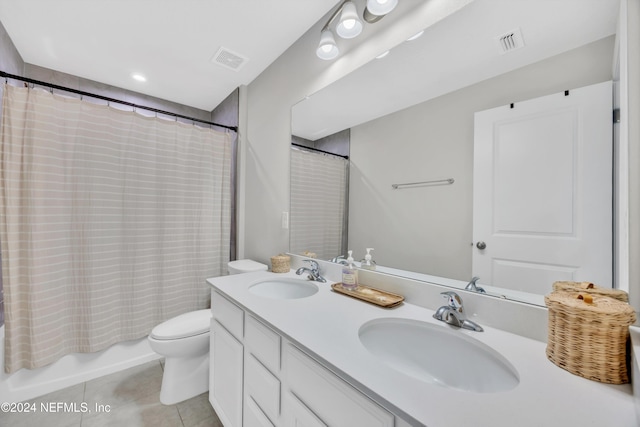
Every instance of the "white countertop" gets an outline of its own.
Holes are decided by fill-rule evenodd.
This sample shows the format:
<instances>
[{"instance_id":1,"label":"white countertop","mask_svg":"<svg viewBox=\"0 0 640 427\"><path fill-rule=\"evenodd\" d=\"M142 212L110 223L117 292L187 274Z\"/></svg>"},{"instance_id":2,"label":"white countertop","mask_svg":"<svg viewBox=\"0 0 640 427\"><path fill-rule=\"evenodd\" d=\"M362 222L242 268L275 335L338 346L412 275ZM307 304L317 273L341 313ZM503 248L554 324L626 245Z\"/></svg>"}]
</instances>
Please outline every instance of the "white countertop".
<instances>
[{"instance_id":1,"label":"white countertop","mask_svg":"<svg viewBox=\"0 0 640 427\"><path fill-rule=\"evenodd\" d=\"M408 422L429 427L488 426L582 427L586 426L603 427L607 426L628 427L637 426L631 385L608 385L588 380L565 371L546 359L544 343L485 326L485 332L456 330L488 345L503 355L518 371L520 382L513 390L496 393L479 393L462 391L420 381L395 371L369 353L359 341L358 332L361 325L373 319L388 318L416 319L445 328L453 328L432 318L433 311L407 303L393 309L385 309L333 292L329 283L317 283L320 292L307 298L286 300L272 299L256 296L248 291L249 285L268 279L290 277L301 278L292 272L283 274L263 271L208 279L209 284L305 350L358 389Z\"/></svg>"}]
</instances>

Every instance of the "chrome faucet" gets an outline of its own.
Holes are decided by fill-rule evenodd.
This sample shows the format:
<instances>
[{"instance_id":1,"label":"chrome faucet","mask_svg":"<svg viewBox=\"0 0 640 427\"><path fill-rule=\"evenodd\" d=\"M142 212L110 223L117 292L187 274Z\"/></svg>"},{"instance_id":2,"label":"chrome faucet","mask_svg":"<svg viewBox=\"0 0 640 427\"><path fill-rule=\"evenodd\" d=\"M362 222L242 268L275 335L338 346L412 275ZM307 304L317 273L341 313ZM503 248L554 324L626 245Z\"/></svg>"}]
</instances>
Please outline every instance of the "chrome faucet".
<instances>
[{"instance_id":1,"label":"chrome faucet","mask_svg":"<svg viewBox=\"0 0 640 427\"><path fill-rule=\"evenodd\" d=\"M453 326L471 330L473 331L482 332L483 328L476 323L466 318L463 308L462 300L459 295L452 291L450 291L441 293L447 301L447 305L439 308L433 316L436 319L444 322Z\"/></svg>"},{"instance_id":2,"label":"chrome faucet","mask_svg":"<svg viewBox=\"0 0 640 427\"><path fill-rule=\"evenodd\" d=\"M348 265L348 263L344 256L342 255L340 255L335 257L330 261L332 262L344 265Z\"/></svg>"},{"instance_id":3,"label":"chrome faucet","mask_svg":"<svg viewBox=\"0 0 640 427\"><path fill-rule=\"evenodd\" d=\"M314 260L305 259L304 261L310 263L311 268L303 267L296 270L296 275L301 275L306 272L308 273L307 279L320 282L325 284L326 279L320 275L319 267L318 263Z\"/></svg>"},{"instance_id":4,"label":"chrome faucet","mask_svg":"<svg viewBox=\"0 0 640 427\"><path fill-rule=\"evenodd\" d=\"M476 283L480 278L476 276L475 275L467 285L466 284L465 290L481 293L486 293L486 292L483 288L476 285Z\"/></svg>"}]
</instances>

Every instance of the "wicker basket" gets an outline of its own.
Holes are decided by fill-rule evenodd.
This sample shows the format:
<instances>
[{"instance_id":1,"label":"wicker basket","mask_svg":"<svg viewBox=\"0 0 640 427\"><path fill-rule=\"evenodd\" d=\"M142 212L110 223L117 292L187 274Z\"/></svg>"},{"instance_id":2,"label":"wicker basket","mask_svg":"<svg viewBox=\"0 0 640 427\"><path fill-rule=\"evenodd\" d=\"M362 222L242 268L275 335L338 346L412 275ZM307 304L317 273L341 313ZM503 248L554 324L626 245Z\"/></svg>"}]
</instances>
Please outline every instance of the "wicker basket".
<instances>
[{"instance_id":1,"label":"wicker basket","mask_svg":"<svg viewBox=\"0 0 640 427\"><path fill-rule=\"evenodd\" d=\"M313 252L307 251L305 251L300 254L303 256L309 258L315 259L317 258L317 254Z\"/></svg>"},{"instance_id":2,"label":"wicker basket","mask_svg":"<svg viewBox=\"0 0 640 427\"><path fill-rule=\"evenodd\" d=\"M548 342L546 350L547 357L558 366L574 374L596 381L613 384L621 384L630 382L627 367L627 344L629 337L629 325L635 322L635 312L630 305L608 297L583 293L555 292L544 297L549 312L548 327Z\"/></svg>"},{"instance_id":3,"label":"wicker basket","mask_svg":"<svg viewBox=\"0 0 640 427\"><path fill-rule=\"evenodd\" d=\"M600 287L590 282L556 281L553 285L553 289L556 293L557 291L580 292L586 292L595 295L607 296L623 302L628 302L628 295L625 291Z\"/></svg>"},{"instance_id":4,"label":"wicker basket","mask_svg":"<svg viewBox=\"0 0 640 427\"><path fill-rule=\"evenodd\" d=\"M290 271L290 256L282 254L271 257L272 272L277 273L286 273Z\"/></svg>"}]
</instances>

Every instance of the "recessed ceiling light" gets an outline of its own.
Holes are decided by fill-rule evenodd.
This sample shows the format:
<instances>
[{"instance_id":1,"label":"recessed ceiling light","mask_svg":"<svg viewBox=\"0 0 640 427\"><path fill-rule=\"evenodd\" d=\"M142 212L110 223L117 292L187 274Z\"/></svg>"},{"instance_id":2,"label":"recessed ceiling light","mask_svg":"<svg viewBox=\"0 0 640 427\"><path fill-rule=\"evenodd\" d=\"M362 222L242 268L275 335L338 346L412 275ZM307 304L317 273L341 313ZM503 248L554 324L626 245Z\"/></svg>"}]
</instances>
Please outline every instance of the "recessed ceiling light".
<instances>
[{"instance_id":1,"label":"recessed ceiling light","mask_svg":"<svg viewBox=\"0 0 640 427\"><path fill-rule=\"evenodd\" d=\"M424 30L421 31L411 37L406 40L408 41L412 41L418 38L423 35L424 31Z\"/></svg>"},{"instance_id":2,"label":"recessed ceiling light","mask_svg":"<svg viewBox=\"0 0 640 427\"><path fill-rule=\"evenodd\" d=\"M376 59L380 59L386 57L389 53L390 51L388 50L384 52L377 56L376 55Z\"/></svg>"},{"instance_id":3,"label":"recessed ceiling light","mask_svg":"<svg viewBox=\"0 0 640 427\"><path fill-rule=\"evenodd\" d=\"M131 77L137 81L142 82L146 82L146 77L140 74L136 73L133 73Z\"/></svg>"}]
</instances>

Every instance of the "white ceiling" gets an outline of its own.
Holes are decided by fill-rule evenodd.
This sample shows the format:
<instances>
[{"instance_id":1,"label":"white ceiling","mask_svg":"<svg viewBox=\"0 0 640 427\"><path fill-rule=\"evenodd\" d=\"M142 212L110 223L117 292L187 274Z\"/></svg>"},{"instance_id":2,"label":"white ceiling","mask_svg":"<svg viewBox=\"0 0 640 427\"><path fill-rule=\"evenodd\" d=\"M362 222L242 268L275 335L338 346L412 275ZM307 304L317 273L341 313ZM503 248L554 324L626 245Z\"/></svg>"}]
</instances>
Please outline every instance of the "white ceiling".
<instances>
[{"instance_id":1,"label":"white ceiling","mask_svg":"<svg viewBox=\"0 0 640 427\"><path fill-rule=\"evenodd\" d=\"M293 107L293 134L311 140L317 139L484 80L615 34L620 0L475 0L466 6L428 28L420 39L399 44L384 59L374 60ZM526 47L504 54L500 53L497 36L520 27Z\"/></svg>"},{"instance_id":2,"label":"white ceiling","mask_svg":"<svg viewBox=\"0 0 640 427\"><path fill-rule=\"evenodd\" d=\"M339 0L56 0L0 0L0 19L25 62L209 111L213 109L237 87L249 83L335 5ZM249 59L237 72L211 61L220 46ZM131 79L132 72L146 76L147 81L143 83Z\"/></svg>"}]
</instances>

